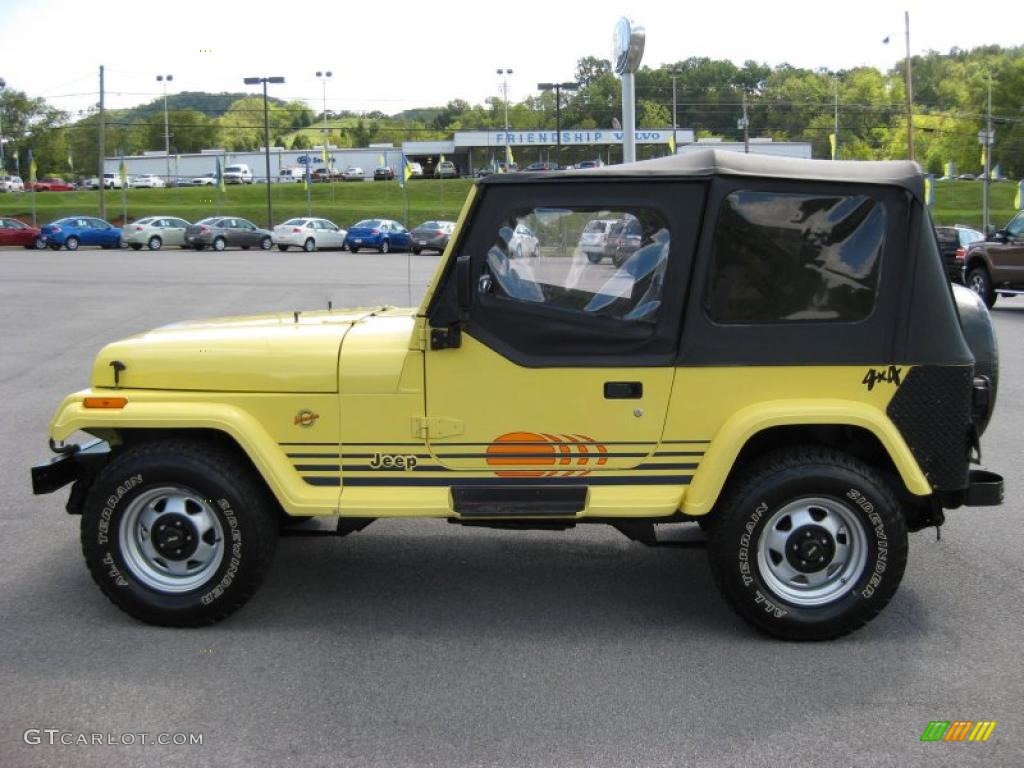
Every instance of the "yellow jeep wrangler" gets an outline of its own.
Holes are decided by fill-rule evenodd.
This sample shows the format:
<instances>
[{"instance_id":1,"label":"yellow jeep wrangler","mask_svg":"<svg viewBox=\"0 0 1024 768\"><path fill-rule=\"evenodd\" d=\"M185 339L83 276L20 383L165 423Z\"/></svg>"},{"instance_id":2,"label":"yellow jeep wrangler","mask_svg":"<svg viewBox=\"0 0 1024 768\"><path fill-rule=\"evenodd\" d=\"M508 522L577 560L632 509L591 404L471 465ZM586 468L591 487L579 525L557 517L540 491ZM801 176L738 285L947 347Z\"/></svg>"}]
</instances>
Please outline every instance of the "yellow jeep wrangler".
<instances>
[{"instance_id":1,"label":"yellow jeep wrangler","mask_svg":"<svg viewBox=\"0 0 1024 768\"><path fill-rule=\"evenodd\" d=\"M45 494L73 482L67 511L80 515L84 559L103 592L128 614L159 625L194 626L223 619L250 598L270 564L279 530L303 531L287 522L327 517L338 534L351 533L382 517L433 517L467 525L556 530L603 522L644 544L659 544L656 525L700 523L717 585L734 610L763 631L790 639L823 639L841 636L872 619L893 596L905 568L908 532L943 524L944 509L1002 503L1002 477L972 466L995 402L998 357L987 310L972 292L949 287L923 196L921 171L915 164L794 161L708 151L691 155L576 172L492 176L481 180L466 200L456 232L419 309L375 307L245 317L168 326L106 346L97 356L89 389L66 397L48 431L55 458L33 469L34 491ZM617 222L614 260L591 259L586 235L590 221ZM79 431L96 439L73 444Z\"/></svg>"}]
</instances>

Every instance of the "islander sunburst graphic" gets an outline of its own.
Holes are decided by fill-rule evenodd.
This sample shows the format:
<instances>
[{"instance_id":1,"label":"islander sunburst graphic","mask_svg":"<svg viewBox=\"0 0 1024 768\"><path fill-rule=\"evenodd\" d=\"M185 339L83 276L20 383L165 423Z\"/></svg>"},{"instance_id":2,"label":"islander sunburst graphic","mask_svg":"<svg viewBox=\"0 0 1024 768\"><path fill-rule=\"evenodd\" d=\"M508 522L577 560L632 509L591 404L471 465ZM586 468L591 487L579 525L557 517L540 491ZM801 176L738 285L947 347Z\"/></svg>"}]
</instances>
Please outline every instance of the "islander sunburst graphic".
<instances>
[{"instance_id":1,"label":"islander sunburst graphic","mask_svg":"<svg viewBox=\"0 0 1024 768\"><path fill-rule=\"evenodd\" d=\"M592 467L601 466L607 463L607 447L588 436L580 434L569 435L565 434L558 435L526 432L512 432L497 437L486 450L486 462L498 477L530 477L581 476L589 474ZM497 469L502 467L516 467L516 469ZM525 466L532 469L521 469Z\"/></svg>"}]
</instances>

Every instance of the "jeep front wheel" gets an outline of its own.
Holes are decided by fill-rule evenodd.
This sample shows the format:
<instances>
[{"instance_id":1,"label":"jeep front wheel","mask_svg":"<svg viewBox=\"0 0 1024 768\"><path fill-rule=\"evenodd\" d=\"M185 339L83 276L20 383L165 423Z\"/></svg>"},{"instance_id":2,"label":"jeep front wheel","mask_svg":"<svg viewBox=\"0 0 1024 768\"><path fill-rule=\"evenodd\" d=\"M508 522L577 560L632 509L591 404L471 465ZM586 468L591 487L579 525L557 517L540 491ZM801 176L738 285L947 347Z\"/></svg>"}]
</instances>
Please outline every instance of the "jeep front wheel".
<instances>
[{"instance_id":1,"label":"jeep front wheel","mask_svg":"<svg viewBox=\"0 0 1024 768\"><path fill-rule=\"evenodd\" d=\"M723 494L709 542L710 564L720 591L742 618L767 633L792 640L823 640L843 636L874 618L895 593L905 568L907 553L907 528L899 504L885 480L871 467L838 451L822 448L800 448L771 453L743 472L745 480Z\"/></svg>"},{"instance_id":2,"label":"jeep front wheel","mask_svg":"<svg viewBox=\"0 0 1024 768\"><path fill-rule=\"evenodd\" d=\"M192 441L167 441L129 448L100 472L84 504L81 531L82 548L89 571L106 596L121 609L145 622L167 626L196 626L218 622L242 606L254 592L271 564L276 543L276 522L262 488L249 467L231 455Z\"/></svg>"}]
</instances>

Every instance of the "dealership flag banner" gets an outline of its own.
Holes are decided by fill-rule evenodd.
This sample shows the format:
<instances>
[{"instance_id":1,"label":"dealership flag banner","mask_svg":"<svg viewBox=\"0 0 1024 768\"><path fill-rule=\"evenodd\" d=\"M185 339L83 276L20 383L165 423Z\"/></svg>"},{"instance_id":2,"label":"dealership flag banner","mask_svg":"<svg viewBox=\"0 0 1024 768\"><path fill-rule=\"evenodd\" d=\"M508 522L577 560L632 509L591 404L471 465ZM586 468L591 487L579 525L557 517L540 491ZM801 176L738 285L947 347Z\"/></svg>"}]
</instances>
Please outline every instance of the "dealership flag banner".
<instances>
[{"instance_id":1,"label":"dealership flag banner","mask_svg":"<svg viewBox=\"0 0 1024 768\"><path fill-rule=\"evenodd\" d=\"M36 177L37 167L34 159L32 150L30 148L28 151L29 169L29 179L30 183L34 185L36 181Z\"/></svg>"},{"instance_id":2,"label":"dealership flag banner","mask_svg":"<svg viewBox=\"0 0 1024 768\"><path fill-rule=\"evenodd\" d=\"M926 175L924 180L925 200L927 207L934 207L935 197L935 191L934 176L931 174Z\"/></svg>"},{"instance_id":3,"label":"dealership flag banner","mask_svg":"<svg viewBox=\"0 0 1024 768\"><path fill-rule=\"evenodd\" d=\"M948 161L945 165L945 174L946 178L952 180L955 175L955 165L953 161Z\"/></svg>"},{"instance_id":4,"label":"dealership flag banner","mask_svg":"<svg viewBox=\"0 0 1024 768\"><path fill-rule=\"evenodd\" d=\"M217 156L216 161L215 169L216 183L218 190L222 192L225 191L225 184L223 176L220 158Z\"/></svg>"},{"instance_id":5,"label":"dealership flag banner","mask_svg":"<svg viewBox=\"0 0 1024 768\"><path fill-rule=\"evenodd\" d=\"M1014 200L1014 209L1021 210L1024 206L1022 206L1022 202L1024 202L1024 179L1018 183Z\"/></svg>"},{"instance_id":6,"label":"dealership flag banner","mask_svg":"<svg viewBox=\"0 0 1024 768\"><path fill-rule=\"evenodd\" d=\"M836 159L836 133L830 133L828 137L829 141L831 157L832 161Z\"/></svg>"},{"instance_id":7,"label":"dealership flag banner","mask_svg":"<svg viewBox=\"0 0 1024 768\"><path fill-rule=\"evenodd\" d=\"M674 135L669 136L668 145L671 156L676 154L676 143Z\"/></svg>"}]
</instances>

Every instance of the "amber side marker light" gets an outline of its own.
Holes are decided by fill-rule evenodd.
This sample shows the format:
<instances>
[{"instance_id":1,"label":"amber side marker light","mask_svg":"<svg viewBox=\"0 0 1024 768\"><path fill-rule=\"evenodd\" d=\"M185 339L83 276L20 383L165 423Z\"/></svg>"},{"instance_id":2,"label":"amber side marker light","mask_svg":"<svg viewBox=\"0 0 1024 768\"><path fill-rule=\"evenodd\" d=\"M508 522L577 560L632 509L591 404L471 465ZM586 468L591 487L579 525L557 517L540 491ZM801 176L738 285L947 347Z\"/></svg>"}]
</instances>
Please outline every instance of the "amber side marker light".
<instances>
[{"instance_id":1,"label":"amber side marker light","mask_svg":"<svg viewBox=\"0 0 1024 768\"><path fill-rule=\"evenodd\" d=\"M128 403L127 398L121 397L86 397L83 401L84 408L99 409L121 409Z\"/></svg>"}]
</instances>

